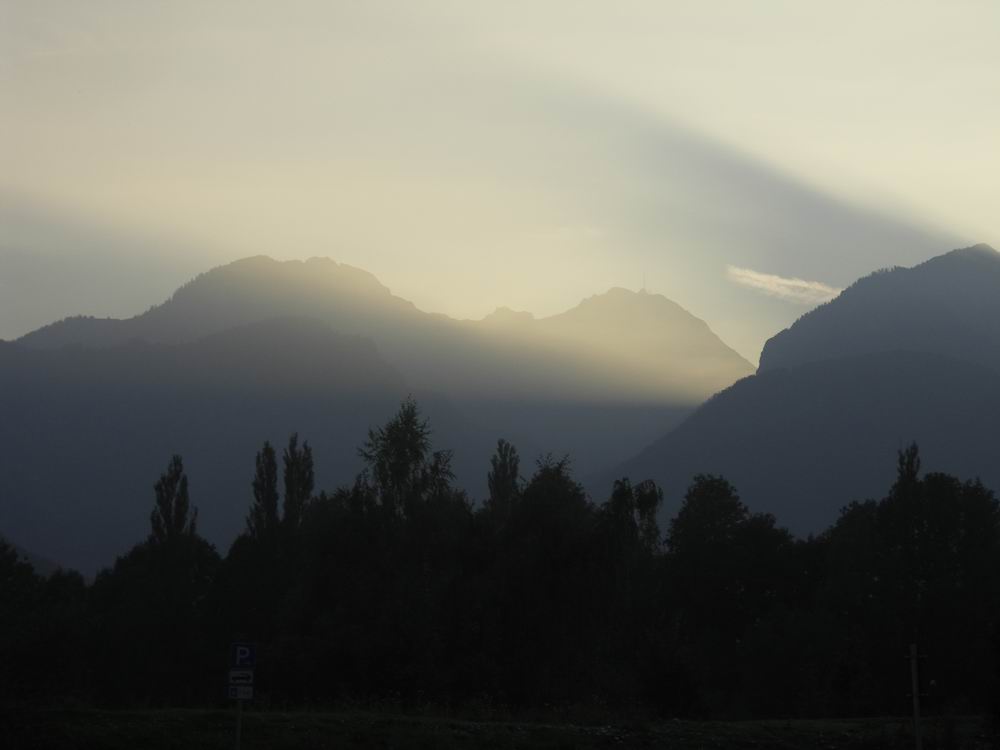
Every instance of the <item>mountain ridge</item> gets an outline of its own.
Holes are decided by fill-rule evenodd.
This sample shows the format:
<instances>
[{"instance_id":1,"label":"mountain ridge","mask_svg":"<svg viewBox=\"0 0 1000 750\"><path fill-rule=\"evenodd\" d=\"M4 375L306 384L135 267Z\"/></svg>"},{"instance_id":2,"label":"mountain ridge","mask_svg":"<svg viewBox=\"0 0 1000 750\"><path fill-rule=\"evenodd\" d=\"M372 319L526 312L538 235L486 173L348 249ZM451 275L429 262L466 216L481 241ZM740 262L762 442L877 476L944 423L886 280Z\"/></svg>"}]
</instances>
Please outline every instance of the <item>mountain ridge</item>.
<instances>
[{"instance_id":1,"label":"mountain ridge","mask_svg":"<svg viewBox=\"0 0 1000 750\"><path fill-rule=\"evenodd\" d=\"M128 319L68 318L24 335L16 343L29 348L52 348L69 345L96 347L116 346L133 338L175 344L256 320L293 316L310 317L326 321L342 332L372 339L387 358L417 387L437 387L453 393L476 395L487 392L508 397L534 395L541 398L578 397L602 399L617 389L624 400L696 404L718 389L754 371L754 367L718 337L705 322L665 297L616 288L590 297L565 312L541 318L499 311L479 321L459 321L440 314L421 311L412 303L397 296L366 271L325 258L278 262L266 256L255 256L209 270L181 286L168 300Z\"/></svg>"},{"instance_id":2,"label":"mountain ridge","mask_svg":"<svg viewBox=\"0 0 1000 750\"><path fill-rule=\"evenodd\" d=\"M591 487L599 487L614 477L629 476L635 481L650 478L661 484L669 501L665 512L672 514L692 477L702 473L723 475L735 485L752 511L773 513L781 524L802 536L829 527L844 504L877 496L891 481L896 452L915 440L920 446L926 469L982 478L990 486L1000 486L1000 468L994 458L1000 454L1000 435L996 434L993 415L1000 413L1000 374L986 366L929 353L896 351L862 354L766 371L744 379L715 395L680 424L612 471L594 477Z\"/></svg>"},{"instance_id":3,"label":"mountain ridge","mask_svg":"<svg viewBox=\"0 0 1000 750\"><path fill-rule=\"evenodd\" d=\"M759 370L763 371L813 361L892 348L931 352L978 361L1000 369L1000 330L992 322L1000 318L1000 253L988 245L982 243L942 254L912 267L895 267L874 272L850 285L837 298L804 314L795 323L766 342L761 354ZM893 304L881 304L885 298L891 298Z\"/></svg>"},{"instance_id":4,"label":"mountain ridge","mask_svg":"<svg viewBox=\"0 0 1000 750\"><path fill-rule=\"evenodd\" d=\"M835 520L841 505L873 496L890 482L895 452L916 440L929 469L985 479L991 486L1000 486L1000 441L994 425L1000 402L1000 254L986 245L976 245L936 256L911 268L884 269L859 279L834 300L805 314L794 325L767 341L758 372L716 393L684 420L613 471L595 475L595 487L618 475L662 481L669 497L679 498L694 473L722 474L735 484L752 510L775 513L779 522L802 534L821 530Z\"/></svg>"}]
</instances>

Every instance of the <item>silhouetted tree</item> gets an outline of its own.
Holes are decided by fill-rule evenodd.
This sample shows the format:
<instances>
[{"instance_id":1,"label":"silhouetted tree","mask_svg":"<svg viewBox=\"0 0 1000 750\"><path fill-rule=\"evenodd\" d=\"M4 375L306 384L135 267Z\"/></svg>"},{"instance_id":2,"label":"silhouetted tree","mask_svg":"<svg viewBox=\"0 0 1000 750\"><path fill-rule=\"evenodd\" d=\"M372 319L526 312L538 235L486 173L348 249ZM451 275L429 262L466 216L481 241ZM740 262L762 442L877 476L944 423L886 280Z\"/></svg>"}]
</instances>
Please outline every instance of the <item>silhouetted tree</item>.
<instances>
[{"instance_id":1,"label":"silhouetted tree","mask_svg":"<svg viewBox=\"0 0 1000 750\"><path fill-rule=\"evenodd\" d=\"M607 700L633 704L645 695L659 692L657 684L663 681L663 670L668 670L677 685L677 670L663 658L662 639L666 612L670 605L665 599L662 584L662 562L656 512L663 494L653 481L645 481L633 486L627 478L614 482L611 498L598 509L593 536L595 544L592 554L595 569L590 573L593 595L602 605L587 614L594 632L590 654L594 667L593 678Z\"/></svg>"},{"instance_id":2,"label":"silhouetted tree","mask_svg":"<svg viewBox=\"0 0 1000 750\"><path fill-rule=\"evenodd\" d=\"M283 455L285 495L283 513L283 523L288 530L298 530L302 520L302 515L306 505L312 496L315 482L312 450L307 441L299 448L297 434L292 434Z\"/></svg>"},{"instance_id":3,"label":"silhouetted tree","mask_svg":"<svg viewBox=\"0 0 1000 750\"><path fill-rule=\"evenodd\" d=\"M211 696L211 650L222 647L212 640L208 607L220 560L214 548L196 533L197 510L190 509L188 483L180 456L175 455L155 486L156 503L151 516L152 530L149 539L118 559L110 570L100 571L93 586L97 662L103 666L96 688L101 699L135 701L153 698L162 702L191 704ZM164 643L184 644L165 659L161 651Z\"/></svg>"},{"instance_id":4,"label":"silhouetted tree","mask_svg":"<svg viewBox=\"0 0 1000 750\"><path fill-rule=\"evenodd\" d=\"M627 479L615 481L612 496L603 510L608 519L614 519L620 529L618 533L627 535L632 543L638 544L647 554L659 551L661 544L661 535L657 519L658 512L663 500L662 490L650 479L634 485Z\"/></svg>"},{"instance_id":5,"label":"silhouetted tree","mask_svg":"<svg viewBox=\"0 0 1000 750\"><path fill-rule=\"evenodd\" d=\"M418 406L411 397L402 403L396 415L383 426L370 430L367 441L358 451L365 462L365 472L359 481L371 491L380 505L391 515L405 515L412 511L412 506L425 500L428 492L436 493L447 492L454 475L450 465L451 451L430 451L430 431L427 421L421 418Z\"/></svg>"},{"instance_id":6,"label":"silhouetted tree","mask_svg":"<svg viewBox=\"0 0 1000 750\"><path fill-rule=\"evenodd\" d=\"M188 492L188 481L184 471L182 458L178 455L173 455L166 471L155 484L155 505L151 515L151 540L156 543L166 544L185 536L193 536L196 532L196 528L198 512L197 508L191 509Z\"/></svg>"},{"instance_id":7,"label":"silhouetted tree","mask_svg":"<svg viewBox=\"0 0 1000 750\"><path fill-rule=\"evenodd\" d=\"M938 682L937 701L946 701L953 710L981 710L988 707L984 697L996 691L996 676L983 655L992 652L994 635L989 624L1000 620L1000 551L1000 505L992 493L977 481L964 482L947 475L932 472L921 478L919 452L914 444L899 453L897 479L884 500L850 504L827 534L828 578L818 605L823 617L836 625L838 657L826 670L837 676L830 689L838 713L863 712L881 696L892 695L896 654L914 640L929 656L922 668Z\"/></svg>"},{"instance_id":8,"label":"silhouetted tree","mask_svg":"<svg viewBox=\"0 0 1000 750\"><path fill-rule=\"evenodd\" d=\"M35 643L32 630L35 623L31 614L37 609L40 596L40 582L31 565L21 559L14 548L0 538L0 662L5 666L0 671L0 701L22 699L35 667L33 662L42 644Z\"/></svg>"},{"instance_id":9,"label":"silhouetted tree","mask_svg":"<svg viewBox=\"0 0 1000 750\"><path fill-rule=\"evenodd\" d=\"M667 535L667 546L672 555L698 554L704 558L704 551L719 549L732 542L739 527L749 517L749 511L741 501L734 487L722 477L710 475L697 475L688 490L677 516L670 522Z\"/></svg>"},{"instance_id":10,"label":"silhouetted tree","mask_svg":"<svg viewBox=\"0 0 1000 750\"><path fill-rule=\"evenodd\" d=\"M578 699L592 684L593 664L578 657L590 647L595 608L602 606L592 589L597 564L593 554L594 509L581 485L571 477L569 458L556 459L547 454L538 460L536 471L527 483L500 540L501 548L493 571L497 597L491 612L501 648L498 657L505 661L497 678L507 699L519 704Z\"/></svg>"},{"instance_id":11,"label":"silhouetted tree","mask_svg":"<svg viewBox=\"0 0 1000 750\"><path fill-rule=\"evenodd\" d=\"M256 456L256 470L252 485L254 498L247 519L247 532L252 539L259 541L272 540L277 537L280 522L279 511L278 476L276 454L270 443L266 442Z\"/></svg>"},{"instance_id":12,"label":"silhouetted tree","mask_svg":"<svg viewBox=\"0 0 1000 750\"><path fill-rule=\"evenodd\" d=\"M481 698L524 709L590 705L672 715L762 716L871 714L906 710L902 653L914 637L928 656L921 669L939 684L928 707L933 712L979 712L994 706L1000 693L995 657L1000 648L1000 504L985 486L939 473L922 474L915 444L900 452L896 480L883 499L848 504L832 529L798 541L770 515L750 512L732 485L721 476L695 476L662 544L657 516L664 497L653 482L616 481L606 502L596 507L570 472L569 459L541 458L528 481L520 480L517 451L501 440L489 468L490 498L476 511L453 481L446 452L432 452L428 425L410 398L386 424L372 431L361 450L366 466L353 485L313 496L312 454L291 435L285 458L285 511L292 534L279 534L277 456L267 442L257 454L247 529L233 544L224 562L196 532L182 462L176 456L158 482L149 538L121 557L89 587L77 574L38 575L0 542L0 699L74 696L114 704L213 704L218 698L220 659L233 632L242 631L259 643L258 689L265 702L315 705L339 699L446 705Z\"/></svg>"},{"instance_id":13,"label":"silhouetted tree","mask_svg":"<svg viewBox=\"0 0 1000 750\"><path fill-rule=\"evenodd\" d=\"M890 492L890 496L897 498L911 498L919 486L919 476L921 465L918 445L914 442L898 452L897 465L897 475L896 480Z\"/></svg>"},{"instance_id":14,"label":"silhouetted tree","mask_svg":"<svg viewBox=\"0 0 1000 750\"><path fill-rule=\"evenodd\" d=\"M519 473L520 462L518 453L515 447L504 439L499 439L496 451L490 460L491 467L487 477L489 493L488 506L493 513L504 519L508 519L513 505L521 491L521 481Z\"/></svg>"},{"instance_id":15,"label":"silhouetted tree","mask_svg":"<svg viewBox=\"0 0 1000 750\"><path fill-rule=\"evenodd\" d=\"M675 646L684 656L684 665L693 677L703 711L725 715L747 710L748 690L738 680L732 665L746 660L741 644L748 633L777 607L785 606L796 592L791 583L795 548L791 535L768 514L752 514L741 501L735 488L721 476L697 475L688 491L678 515L670 522L667 538L667 568L674 609L672 615L678 640Z\"/></svg>"}]
</instances>

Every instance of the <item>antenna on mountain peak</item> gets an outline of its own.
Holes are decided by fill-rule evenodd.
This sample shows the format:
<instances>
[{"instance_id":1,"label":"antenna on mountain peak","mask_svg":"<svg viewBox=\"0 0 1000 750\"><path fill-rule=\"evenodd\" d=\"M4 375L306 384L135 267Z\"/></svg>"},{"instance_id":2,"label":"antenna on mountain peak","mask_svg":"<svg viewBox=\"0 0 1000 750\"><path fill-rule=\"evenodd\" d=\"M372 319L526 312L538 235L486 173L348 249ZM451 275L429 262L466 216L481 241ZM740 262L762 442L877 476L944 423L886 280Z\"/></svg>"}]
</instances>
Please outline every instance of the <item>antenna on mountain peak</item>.
<instances>
[{"instance_id":1,"label":"antenna on mountain peak","mask_svg":"<svg viewBox=\"0 0 1000 750\"><path fill-rule=\"evenodd\" d=\"M646 285L646 274L647 273L643 272L642 277L642 286L639 292L644 294L647 292Z\"/></svg>"}]
</instances>

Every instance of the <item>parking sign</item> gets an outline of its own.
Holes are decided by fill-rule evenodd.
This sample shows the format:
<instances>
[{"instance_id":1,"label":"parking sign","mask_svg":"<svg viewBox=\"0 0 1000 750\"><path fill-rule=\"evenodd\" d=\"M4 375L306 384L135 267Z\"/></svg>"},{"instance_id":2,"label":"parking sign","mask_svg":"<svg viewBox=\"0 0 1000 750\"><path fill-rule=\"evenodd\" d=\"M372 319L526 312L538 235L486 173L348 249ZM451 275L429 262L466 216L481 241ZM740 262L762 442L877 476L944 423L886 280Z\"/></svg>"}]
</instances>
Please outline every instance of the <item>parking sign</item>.
<instances>
[{"instance_id":1,"label":"parking sign","mask_svg":"<svg viewBox=\"0 0 1000 750\"><path fill-rule=\"evenodd\" d=\"M235 668L251 669L255 666L256 656L256 646L252 643L240 642L232 643L231 650L231 666Z\"/></svg>"}]
</instances>

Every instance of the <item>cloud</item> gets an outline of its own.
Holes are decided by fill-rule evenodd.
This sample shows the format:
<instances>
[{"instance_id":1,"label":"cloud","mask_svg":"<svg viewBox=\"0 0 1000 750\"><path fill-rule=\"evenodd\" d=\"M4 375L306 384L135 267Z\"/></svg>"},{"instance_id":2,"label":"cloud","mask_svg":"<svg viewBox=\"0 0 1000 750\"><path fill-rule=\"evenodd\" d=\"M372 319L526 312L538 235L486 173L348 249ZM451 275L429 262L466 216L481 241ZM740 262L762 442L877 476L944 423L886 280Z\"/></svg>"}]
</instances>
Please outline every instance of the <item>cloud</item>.
<instances>
[{"instance_id":1,"label":"cloud","mask_svg":"<svg viewBox=\"0 0 1000 750\"><path fill-rule=\"evenodd\" d=\"M816 305L829 301L841 293L841 289L820 282L769 274L730 265L727 269L727 275L730 280L738 284L786 301L806 305Z\"/></svg>"}]
</instances>

